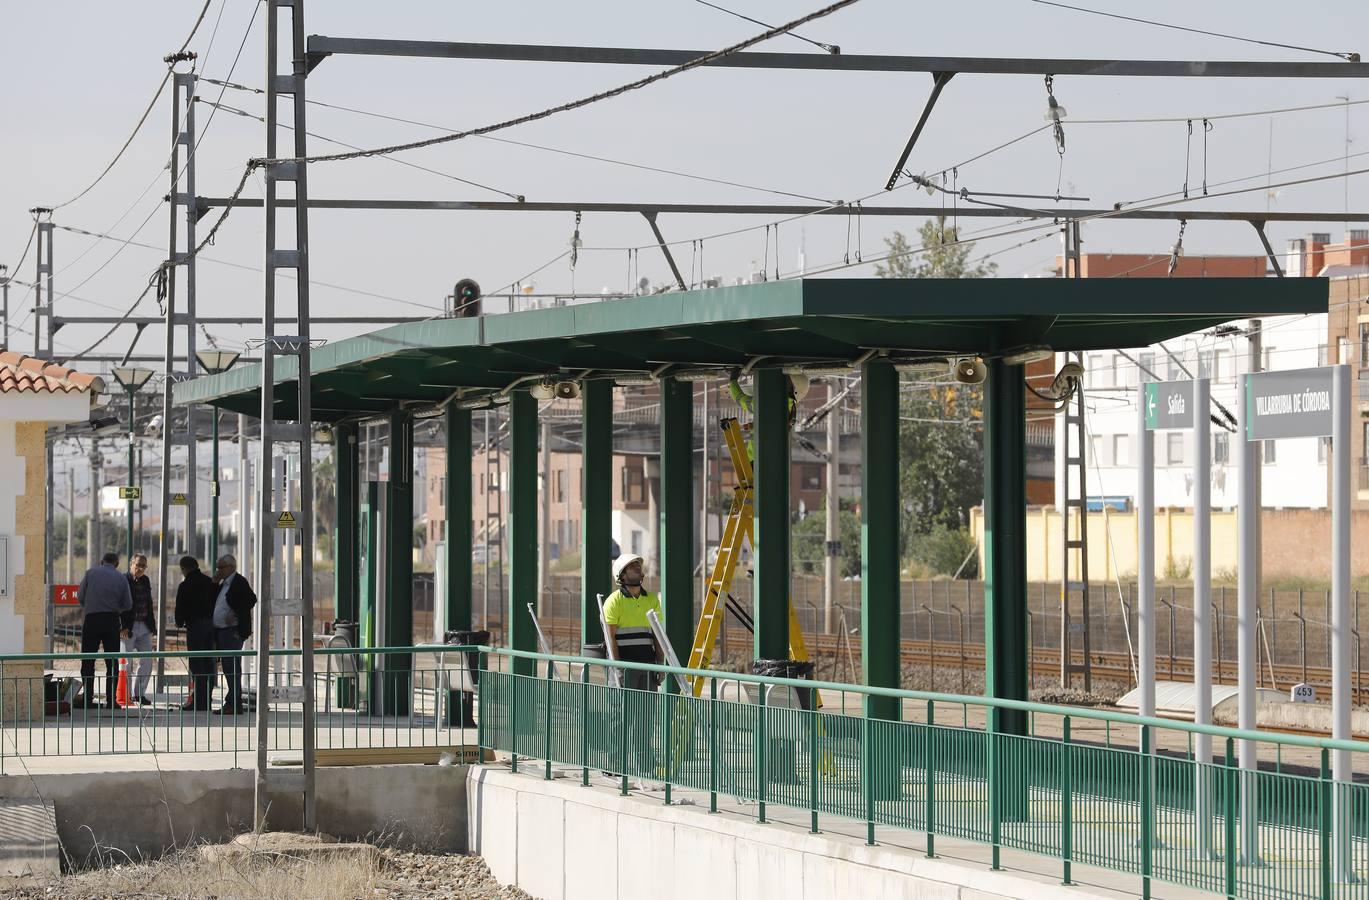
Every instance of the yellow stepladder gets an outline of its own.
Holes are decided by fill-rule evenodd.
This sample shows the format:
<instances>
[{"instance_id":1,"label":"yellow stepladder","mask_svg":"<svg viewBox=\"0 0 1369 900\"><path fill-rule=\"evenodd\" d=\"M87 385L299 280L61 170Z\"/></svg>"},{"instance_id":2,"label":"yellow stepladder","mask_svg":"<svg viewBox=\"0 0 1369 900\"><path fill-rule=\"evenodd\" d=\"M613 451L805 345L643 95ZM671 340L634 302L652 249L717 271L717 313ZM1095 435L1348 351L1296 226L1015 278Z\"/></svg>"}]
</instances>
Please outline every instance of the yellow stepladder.
<instances>
[{"instance_id":1,"label":"yellow stepladder","mask_svg":"<svg viewBox=\"0 0 1369 900\"><path fill-rule=\"evenodd\" d=\"M708 669L720 634L722 618L726 614L725 601L729 594L744 541L753 543L753 468L745 446L741 426L735 418L722 419L721 424L737 480L733 500L715 562L710 573L707 591L691 649L688 667L694 669ZM795 660L806 662L809 658L798 618L791 599L788 616L790 657ZM705 678L697 676L691 679L694 697L701 696ZM819 696L816 707L822 705Z\"/></svg>"},{"instance_id":2,"label":"yellow stepladder","mask_svg":"<svg viewBox=\"0 0 1369 900\"><path fill-rule=\"evenodd\" d=\"M721 632L722 619L727 613L726 605L744 541L753 543L754 493L753 469L739 422L734 417L721 420L721 426L736 476L733 499L715 561L710 573L706 594L690 652L688 668L698 670L708 669ZM809 657L801 627L791 597L788 616L790 658L799 661L808 661ZM676 716L674 758L677 766L683 756L692 726L692 716ZM823 751L817 763L822 774L837 774L829 752ZM692 676L689 683L694 698L702 695L705 684L704 676ZM815 711L822 708L822 697L815 691ZM819 721L818 734L825 736Z\"/></svg>"}]
</instances>

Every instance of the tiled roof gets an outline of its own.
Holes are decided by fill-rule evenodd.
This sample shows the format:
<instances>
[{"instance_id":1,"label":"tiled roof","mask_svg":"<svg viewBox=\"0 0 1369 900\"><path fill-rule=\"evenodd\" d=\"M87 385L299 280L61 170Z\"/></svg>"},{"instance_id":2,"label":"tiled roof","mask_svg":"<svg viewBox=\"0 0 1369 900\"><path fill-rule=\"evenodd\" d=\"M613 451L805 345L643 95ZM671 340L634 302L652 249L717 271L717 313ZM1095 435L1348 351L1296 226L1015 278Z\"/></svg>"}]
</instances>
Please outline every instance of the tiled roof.
<instances>
[{"instance_id":1,"label":"tiled roof","mask_svg":"<svg viewBox=\"0 0 1369 900\"><path fill-rule=\"evenodd\" d=\"M66 393L89 392L93 394L103 393L106 389L104 381L100 377L76 371L70 368L12 351L0 352L0 394L13 393Z\"/></svg>"}]
</instances>

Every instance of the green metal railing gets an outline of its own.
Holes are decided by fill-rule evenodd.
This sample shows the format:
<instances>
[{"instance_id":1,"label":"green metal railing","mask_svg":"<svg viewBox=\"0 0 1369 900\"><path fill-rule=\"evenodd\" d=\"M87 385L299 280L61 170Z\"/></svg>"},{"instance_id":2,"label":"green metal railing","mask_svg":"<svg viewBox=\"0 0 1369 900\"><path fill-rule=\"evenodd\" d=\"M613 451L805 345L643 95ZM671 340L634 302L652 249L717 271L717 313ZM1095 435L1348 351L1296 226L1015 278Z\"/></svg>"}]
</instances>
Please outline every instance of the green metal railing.
<instances>
[{"instance_id":1,"label":"green metal railing","mask_svg":"<svg viewBox=\"0 0 1369 900\"><path fill-rule=\"evenodd\" d=\"M1071 883L1075 862L1139 876L1146 897L1153 879L1239 898L1369 897L1369 785L1330 779L1329 752L1350 750L1359 770L1369 769L1369 744L1238 730L1094 709L704 671L496 649L488 654L557 663L559 678L488 670L479 681L481 747L511 754L515 771L527 758L539 759L549 779L553 762L581 768L586 785L593 769L619 773L623 793L634 779L665 784L668 803L672 787L707 793L713 811L720 795L748 802L762 823L774 806L805 811L814 832L822 815L863 822L871 844L879 826L925 833L929 857L940 835L992 846L995 868L1003 847L1060 860L1062 882ZM708 686L701 697L612 687L604 676L608 667L662 672L673 689L673 674L704 677ZM813 709L817 691L899 698L903 720L872 719ZM1237 741L1257 741L1264 766L1250 771L1236 767ZM1004 710L1024 710L1032 723L1029 734L1010 734L996 726ZM1215 743L1213 763L1198 762L1192 750L1200 739Z\"/></svg>"},{"instance_id":2,"label":"green metal railing","mask_svg":"<svg viewBox=\"0 0 1369 900\"><path fill-rule=\"evenodd\" d=\"M182 710L179 704L190 692L188 660L197 658L254 660L256 650L202 651L0 655L0 774L21 770L33 758L154 753L232 753L231 765L252 764L256 748L256 714L223 715ZM475 647L423 646L356 649L348 647L316 647L313 681L315 747L322 749L468 746L476 739L472 704L462 700L473 689L469 656ZM164 702L113 710L72 703L72 695L81 690L80 662L95 661L94 689L97 700L105 700L105 660L162 660L168 676L158 692ZM297 702L269 702L269 747L273 752L303 749L303 706ZM272 686L299 686L304 682L296 664L300 650L273 649ZM217 708L225 698L227 684L222 675L215 675L212 705ZM254 679L243 673L243 687L254 706Z\"/></svg>"}]
</instances>

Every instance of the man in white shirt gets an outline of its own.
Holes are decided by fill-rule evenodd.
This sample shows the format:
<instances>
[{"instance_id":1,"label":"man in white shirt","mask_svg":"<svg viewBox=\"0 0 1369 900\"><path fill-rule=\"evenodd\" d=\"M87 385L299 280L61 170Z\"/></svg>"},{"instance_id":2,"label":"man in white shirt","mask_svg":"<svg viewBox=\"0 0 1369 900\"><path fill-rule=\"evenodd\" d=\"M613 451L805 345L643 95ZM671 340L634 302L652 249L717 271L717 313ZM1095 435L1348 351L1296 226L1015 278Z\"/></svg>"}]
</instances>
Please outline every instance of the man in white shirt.
<instances>
[{"instance_id":1,"label":"man in white shirt","mask_svg":"<svg viewBox=\"0 0 1369 900\"><path fill-rule=\"evenodd\" d=\"M257 597L244 577L236 572L236 559L230 554L218 559L215 570L215 582L217 589L212 618L216 639L216 648L222 651L239 651L251 633L252 611L257 602ZM214 710L215 714L234 715L245 711L242 699L241 676L241 657L237 655L220 656L220 664L228 684L227 695L222 706Z\"/></svg>"}]
</instances>

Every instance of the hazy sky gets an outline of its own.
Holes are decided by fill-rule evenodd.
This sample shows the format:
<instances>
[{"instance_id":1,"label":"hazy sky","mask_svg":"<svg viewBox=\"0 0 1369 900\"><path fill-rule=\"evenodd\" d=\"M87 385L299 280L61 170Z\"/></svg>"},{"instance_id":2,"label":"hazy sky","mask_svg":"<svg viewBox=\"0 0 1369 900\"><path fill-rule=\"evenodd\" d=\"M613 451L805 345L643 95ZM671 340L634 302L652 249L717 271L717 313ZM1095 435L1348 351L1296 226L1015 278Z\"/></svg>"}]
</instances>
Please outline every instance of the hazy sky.
<instances>
[{"instance_id":1,"label":"hazy sky","mask_svg":"<svg viewBox=\"0 0 1369 900\"><path fill-rule=\"evenodd\" d=\"M823 198L849 200L879 192L928 92L930 76L721 70L695 71L626 96L503 133L503 137ZM8 6L0 50L5 126L0 152L0 262L16 262L32 225L27 208L63 202L89 183L125 139L199 10L200 0L46 1ZM1057 181L1095 206L1178 190L1184 180L1185 124L1070 125L1070 119L1207 116L1369 98L1365 85L1345 80L1201 80L1059 77L1054 92L1068 112L1063 173L1049 131L960 169L958 185L977 190L1054 193ZM408 315L433 313L457 277L472 276L492 291L566 251L573 227L572 214L325 212L311 215L313 278L395 298L381 301L319 286L313 293L314 313ZM970 0L949 4L866 0L802 30L849 53L1275 60L1332 59L1100 18L1020 0ZM689 0L480 3L316 1L309 4L306 32L342 36L716 49L760 29ZM457 129L486 124L641 77L646 68L337 56L324 62L309 79L309 97ZM709 184L478 139L407 154L407 161L541 201L800 202L760 191ZM1041 78L962 75L950 83L908 166L915 171L936 172L1044 123L1045 93ZM1273 177L1275 181L1341 171L1346 112L1336 109L1218 121L1207 140L1207 182L1260 175L1233 187L1260 186L1265 170L1337 158L1333 163ZM165 246L170 89L125 157L95 191L53 217L57 223ZM1369 5L1347 3L1202 3L1151 0L1144 15L1186 25L1334 50L1369 51ZM58 314L87 315L126 310L165 251L129 247L111 261L118 244L57 232ZM564 259L534 277L538 290L621 290L628 284L628 252L620 248L651 243L640 216L589 214L580 226L585 247L574 273ZM258 266L263 247L261 210L233 213L198 269L201 314L259 313L261 275L210 263L211 258ZM311 166L312 196L502 200L497 194L380 159ZM246 158L264 153L262 125L199 105L198 193L221 196L233 190ZM251 0L215 0L192 45L207 76L225 77L257 4ZM839 262L847 252L847 221L838 217L783 225L778 236L782 272L793 271L802 242L810 267ZM431 130L311 106L310 131L363 147L432 136ZM682 266L733 279L763 259L766 233L758 229L704 242L701 264L688 243L676 249ZM1340 180L1284 190L1270 200L1263 190L1207 202L1210 209L1341 210L1346 199ZM1165 252L1178 227L1170 224L1107 222L1085 227L1086 251ZM1247 224L1197 224L1186 230L1187 253L1257 254L1259 245ZM660 225L672 241L764 224L759 217L665 216ZM1002 275L1041 274L1057 251L1053 237L996 256ZM261 7L232 79L255 87L264 82L264 11ZM822 0L731 0L733 8L775 23L820 7ZM865 254L876 255L892 228L915 232L919 221L866 218L860 230ZM1319 226L1270 226L1276 246L1313 229L1342 234L1340 221ZM58 352L84 346L100 332L73 326L58 333ZM658 284L669 277L658 251L643 249L639 270ZM1195 122L1189 178L1195 190L1203 176L1201 126ZM1362 151L1366 106L1350 107L1351 152ZM228 90L223 101L259 114L262 97ZM868 203L930 203L911 187ZM227 345L239 345L258 329L213 328ZM784 36L763 49L821 52ZM1007 248L1030 235L983 241L978 252ZM32 301L20 287L10 297L18 321ZM1094 8L1135 12L1135 4L1087 0ZM1365 206L1363 179L1351 182L1350 205ZM133 332L122 328L106 347L122 353ZM156 349L162 339L150 328L139 349ZM32 255L15 278L33 280ZM200 94L216 101L220 89L204 83ZM338 149L314 139L312 154ZM150 297L138 313L157 313Z\"/></svg>"}]
</instances>

